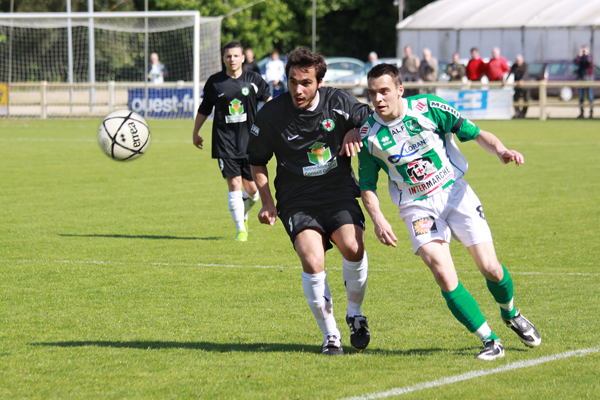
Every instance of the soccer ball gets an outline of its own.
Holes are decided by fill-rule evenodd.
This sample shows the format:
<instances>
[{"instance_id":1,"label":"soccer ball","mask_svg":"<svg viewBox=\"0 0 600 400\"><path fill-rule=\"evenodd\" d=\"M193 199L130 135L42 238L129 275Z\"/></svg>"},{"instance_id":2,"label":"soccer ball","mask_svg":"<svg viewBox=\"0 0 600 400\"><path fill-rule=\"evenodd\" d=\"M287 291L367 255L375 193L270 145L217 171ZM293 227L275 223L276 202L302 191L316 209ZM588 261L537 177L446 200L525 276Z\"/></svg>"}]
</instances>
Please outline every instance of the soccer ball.
<instances>
[{"instance_id":1,"label":"soccer ball","mask_svg":"<svg viewBox=\"0 0 600 400\"><path fill-rule=\"evenodd\" d=\"M111 113L103 120L99 128L98 137L99 145L106 154L113 159L119 161L125 161L140 157L148 148L150 141L150 132L147 124L144 118L135 112L127 110L119 110Z\"/></svg>"}]
</instances>

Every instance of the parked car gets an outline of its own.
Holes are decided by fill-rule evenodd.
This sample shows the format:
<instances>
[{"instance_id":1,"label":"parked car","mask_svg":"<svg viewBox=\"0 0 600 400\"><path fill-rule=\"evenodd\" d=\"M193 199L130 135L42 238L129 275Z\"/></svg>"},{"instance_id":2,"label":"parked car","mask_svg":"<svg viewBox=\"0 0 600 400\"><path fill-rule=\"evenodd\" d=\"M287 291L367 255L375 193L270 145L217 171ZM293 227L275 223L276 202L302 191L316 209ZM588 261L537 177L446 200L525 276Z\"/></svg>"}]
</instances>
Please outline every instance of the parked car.
<instances>
[{"instance_id":1,"label":"parked car","mask_svg":"<svg viewBox=\"0 0 600 400\"><path fill-rule=\"evenodd\" d=\"M367 97L367 89L359 85L367 86L367 76L368 70L366 65L357 72L351 75L345 76L339 78L334 81L330 81L330 83L353 84L358 86L347 90L352 94L357 97ZM380 58L378 61L381 63L395 64L400 69L402 62L400 59L392 58Z\"/></svg>"},{"instance_id":2,"label":"parked car","mask_svg":"<svg viewBox=\"0 0 600 400\"><path fill-rule=\"evenodd\" d=\"M549 81L577 81L577 67L572 60L546 60L529 63L529 80L540 80L545 79ZM577 92L577 88L573 88L569 86L561 87L547 87L547 94L550 96L558 96L560 100L567 101L574 97ZM600 81L600 68L594 65L594 81ZM532 96L535 100L539 98L539 90L535 87L532 91ZM594 96L600 96L600 86L594 89Z\"/></svg>"},{"instance_id":3,"label":"parked car","mask_svg":"<svg viewBox=\"0 0 600 400\"><path fill-rule=\"evenodd\" d=\"M327 71L324 77L323 82L333 82L337 80L342 77L349 76L357 73L361 71L364 67L365 63L359 59L347 57L326 57L325 61L327 65Z\"/></svg>"}]
</instances>

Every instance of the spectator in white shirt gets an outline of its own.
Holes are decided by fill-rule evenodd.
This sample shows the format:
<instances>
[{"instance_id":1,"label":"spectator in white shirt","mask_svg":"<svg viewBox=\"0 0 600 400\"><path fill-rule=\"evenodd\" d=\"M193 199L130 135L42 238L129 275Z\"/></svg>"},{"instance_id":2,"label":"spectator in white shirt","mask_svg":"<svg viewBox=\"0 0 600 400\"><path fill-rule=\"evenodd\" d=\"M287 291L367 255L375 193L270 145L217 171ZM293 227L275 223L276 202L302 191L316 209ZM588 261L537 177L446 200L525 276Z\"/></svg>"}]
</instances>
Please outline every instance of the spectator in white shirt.
<instances>
[{"instance_id":1,"label":"spectator in white shirt","mask_svg":"<svg viewBox=\"0 0 600 400\"><path fill-rule=\"evenodd\" d=\"M273 49L270 54L271 56L271 60L267 62L265 76L266 74L266 80L269 85L271 97L275 97L274 94L275 89L281 89L283 93L287 90L286 83L284 78L285 72L285 67L284 63L280 59L280 55L277 49Z\"/></svg>"}]
</instances>

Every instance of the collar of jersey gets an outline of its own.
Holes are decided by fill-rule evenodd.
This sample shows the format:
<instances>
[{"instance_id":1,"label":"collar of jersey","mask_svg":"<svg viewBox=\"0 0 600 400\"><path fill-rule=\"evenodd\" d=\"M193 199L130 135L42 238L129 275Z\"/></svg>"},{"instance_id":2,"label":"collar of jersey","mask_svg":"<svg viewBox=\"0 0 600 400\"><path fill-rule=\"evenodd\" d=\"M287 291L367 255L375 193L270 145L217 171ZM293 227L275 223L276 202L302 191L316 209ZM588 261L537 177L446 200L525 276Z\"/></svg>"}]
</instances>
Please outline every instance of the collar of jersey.
<instances>
[{"instance_id":1,"label":"collar of jersey","mask_svg":"<svg viewBox=\"0 0 600 400\"><path fill-rule=\"evenodd\" d=\"M387 122L381 119L381 117L375 112L373 115L374 120L381 125L389 127L391 127L401 123L406 116L408 111L408 102L405 98L401 98L401 100L403 104L403 114L399 117L391 121Z\"/></svg>"}]
</instances>

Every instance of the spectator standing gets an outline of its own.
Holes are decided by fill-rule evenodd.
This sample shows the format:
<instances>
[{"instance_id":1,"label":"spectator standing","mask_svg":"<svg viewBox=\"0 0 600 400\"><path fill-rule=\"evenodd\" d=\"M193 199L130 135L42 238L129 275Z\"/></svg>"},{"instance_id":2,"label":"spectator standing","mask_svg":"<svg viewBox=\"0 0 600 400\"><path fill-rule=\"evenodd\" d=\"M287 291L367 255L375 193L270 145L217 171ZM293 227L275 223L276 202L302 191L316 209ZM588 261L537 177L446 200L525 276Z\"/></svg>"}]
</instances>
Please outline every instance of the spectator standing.
<instances>
[{"instance_id":1,"label":"spectator standing","mask_svg":"<svg viewBox=\"0 0 600 400\"><path fill-rule=\"evenodd\" d=\"M365 64L364 70L367 72L374 66L380 63L378 59L378 56L376 52L372 51L373 52L370 52L368 56L368 60Z\"/></svg>"},{"instance_id":2,"label":"spectator standing","mask_svg":"<svg viewBox=\"0 0 600 400\"><path fill-rule=\"evenodd\" d=\"M245 60L242 66L243 70L246 71L251 71L255 72L260 75L260 68L259 68L257 63L255 60L253 50L250 48L246 48L244 53L245 55Z\"/></svg>"},{"instance_id":3,"label":"spectator standing","mask_svg":"<svg viewBox=\"0 0 600 400\"><path fill-rule=\"evenodd\" d=\"M151 65L150 70L148 74L148 79L154 84L161 84L164 82L164 78L166 78L168 74L167 70L164 64L160 62L158 54L155 52L150 55Z\"/></svg>"},{"instance_id":4,"label":"spectator standing","mask_svg":"<svg viewBox=\"0 0 600 400\"><path fill-rule=\"evenodd\" d=\"M486 66L485 63L481 57L477 48L471 48L471 54L472 58L468 63L466 67L466 75L469 80L474 81L479 81L485 73Z\"/></svg>"},{"instance_id":5,"label":"spectator standing","mask_svg":"<svg viewBox=\"0 0 600 400\"><path fill-rule=\"evenodd\" d=\"M528 70L529 66L524 60L523 56L519 54L516 58L515 62L510 69L510 74L513 74L515 83L513 99L514 103L517 103L522 96L525 102L528 102L530 98L530 90L525 88L525 89L521 87L522 83L529 78ZM524 118L528 108L527 106L519 107L516 105L514 106L515 112L514 118Z\"/></svg>"},{"instance_id":6,"label":"spectator standing","mask_svg":"<svg viewBox=\"0 0 600 400\"><path fill-rule=\"evenodd\" d=\"M284 92L286 89L286 84L284 80L285 70L285 66L283 62L280 58L279 50L273 49L270 54L272 59L267 62L265 76L266 74L266 80L269 86L271 97L274 97L274 93L275 89L281 87Z\"/></svg>"},{"instance_id":7,"label":"spectator standing","mask_svg":"<svg viewBox=\"0 0 600 400\"><path fill-rule=\"evenodd\" d=\"M446 74L450 77L449 81L461 81L465 75L466 71L465 66L459 62L460 58L459 53L454 53L452 60L453 62L447 66L446 70Z\"/></svg>"},{"instance_id":8,"label":"spectator standing","mask_svg":"<svg viewBox=\"0 0 600 400\"><path fill-rule=\"evenodd\" d=\"M584 45L580 48L578 56L575 58L574 62L577 66L577 80L594 80L594 71L593 58L589 53L589 47ZM590 113L589 118L593 118L593 106L594 98L593 87L589 87L589 88L579 88L579 96L580 114L577 118L584 118L584 110L583 106L586 89L588 92L588 100L590 104Z\"/></svg>"},{"instance_id":9,"label":"spectator standing","mask_svg":"<svg viewBox=\"0 0 600 400\"><path fill-rule=\"evenodd\" d=\"M404 82L416 82L418 79L418 72L420 64L419 58L413 55L411 46L407 45L404 49L405 56L402 61L401 70L402 77ZM406 96L410 96L418 94L418 89L405 89Z\"/></svg>"},{"instance_id":10,"label":"spectator standing","mask_svg":"<svg viewBox=\"0 0 600 400\"><path fill-rule=\"evenodd\" d=\"M486 75L487 75L490 81L503 81L505 76L510 70L506 58L500 55L500 50L497 46L492 49L492 59L488 62Z\"/></svg>"},{"instance_id":11,"label":"spectator standing","mask_svg":"<svg viewBox=\"0 0 600 400\"><path fill-rule=\"evenodd\" d=\"M436 82L438 78L438 72L439 66L437 58L433 57L429 48L424 48L422 53L423 57L419 67L419 81L424 82ZM433 91L430 87L425 91L428 93L432 93Z\"/></svg>"}]
</instances>

